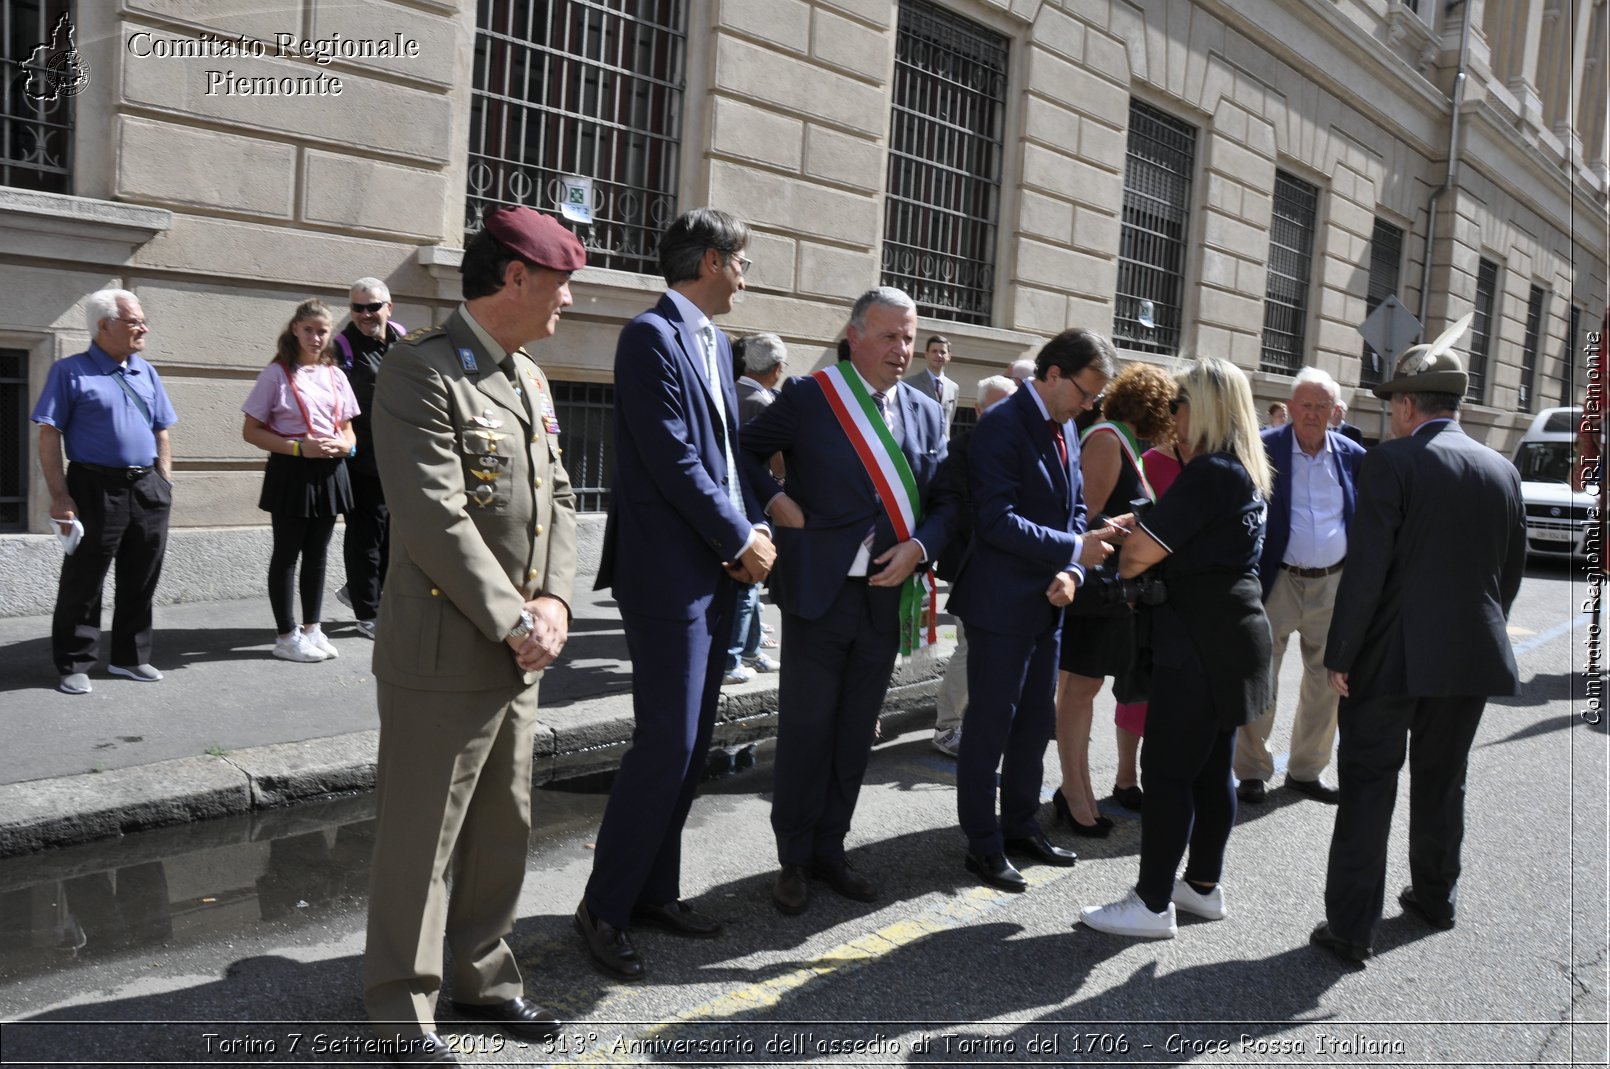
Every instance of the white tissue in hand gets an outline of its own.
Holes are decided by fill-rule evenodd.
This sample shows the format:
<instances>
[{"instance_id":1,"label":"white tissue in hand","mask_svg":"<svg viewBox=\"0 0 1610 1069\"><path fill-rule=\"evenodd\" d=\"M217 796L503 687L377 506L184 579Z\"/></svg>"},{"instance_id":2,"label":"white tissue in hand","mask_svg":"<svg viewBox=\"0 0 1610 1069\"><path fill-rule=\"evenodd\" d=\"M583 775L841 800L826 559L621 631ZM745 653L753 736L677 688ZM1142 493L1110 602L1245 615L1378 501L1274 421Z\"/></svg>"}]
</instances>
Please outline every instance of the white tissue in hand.
<instances>
[{"instance_id":1,"label":"white tissue in hand","mask_svg":"<svg viewBox=\"0 0 1610 1069\"><path fill-rule=\"evenodd\" d=\"M67 520L51 516L51 522L55 525L57 537L61 543L65 554L70 555L76 550L84 535L84 527L77 517Z\"/></svg>"}]
</instances>

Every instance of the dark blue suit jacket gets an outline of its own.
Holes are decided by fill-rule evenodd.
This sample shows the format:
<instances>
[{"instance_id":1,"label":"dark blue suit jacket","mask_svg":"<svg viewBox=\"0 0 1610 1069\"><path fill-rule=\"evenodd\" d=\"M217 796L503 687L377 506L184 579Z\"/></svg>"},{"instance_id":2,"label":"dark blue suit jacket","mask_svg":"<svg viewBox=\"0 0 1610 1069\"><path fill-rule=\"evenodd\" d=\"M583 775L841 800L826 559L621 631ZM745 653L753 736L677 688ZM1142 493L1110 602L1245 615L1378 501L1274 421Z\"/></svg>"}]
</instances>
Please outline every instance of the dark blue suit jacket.
<instances>
[{"instance_id":1,"label":"dark blue suit jacket","mask_svg":"<svg viewBox=\"0 0 1610 1069\"><path fill-rule=\"evenodd\" d=\"M724 441L736 441L738 404L731 372L731 344L718 329L716 366L725 406L725 421L719 421L708 386L700 344L668 295L651 310L636 317L620 332L614 368L615 401L614 430L616 468L596 589L611 587L621 607L659 619L693 619L704 611L725 576L722 564L736 559L761 515L753 497L744 493L745 516L730 501L725 484L741 475L726 471Z\"/></svg>"},{"instance_id":2,"label":"dark blue suit jacket","mask_svg":"<svg viewBox=\"0 0 1610 1069\"><path fill-rule=\"evenodd\" d=\"M1294 438L1294 426L1287 424L1262 431L1261 435L1268 460L1274 472L1274 485L1268 505L1266 533L1259 565L1259 574L1264 601L1268 599L1288 545L1290 533L1291 477L1291 454ZM1344 496L1343 513L1344 525L1350 529L1355 509L1357 473L1366 451L1363 447L1333 430L1326 430L1327 436Z\"/></svg>"},{"instance_id":3,"label":"dark blue suit jacket","mask_svg":"<svg viewBox=\"0 0 1610 1069\"><path fill-rule=\"evenodd\" d=\"M1037 636L1057 626L1063 610L1051 605L1044 593L1058 572L1071 569L1083 580L1083 570L1075 563L1086 524L1077 429L1071 420L1063 425L1068 454L1068 466L1062 465L1048 424L1029 394L1033 384L1028 383L981 418L968 444L969 487L976 505L971 550L951 593L947 609L967 624L1006 635Z\"/></svg>"},{"instance_id":4,"label":"dark blue suit jacket","mask_svg":"<svg viewBox=\"0 0 1610 1069\"><path fill-rule=\"evenodd\" d=\"M756 498L763 503L784 490L805 512L804 529L773 527L778 557L768 583L775 603L785 611L812 621L823 616L837 597L869 525L877 525L871 552L873 559L895 544L896 535L870 477L815 379L805 376L791 379L768 408L743 427L741 468ZM939 404L902 381L896 392L900 410L900 447L912 470L924 509L915 536L933 560L946 549L956 517L957 498L946 489L935 486L935 476L948 451ZM773 478L766 461L779 450L784 456L786 489Z\"/></svg>"}]
</instances>

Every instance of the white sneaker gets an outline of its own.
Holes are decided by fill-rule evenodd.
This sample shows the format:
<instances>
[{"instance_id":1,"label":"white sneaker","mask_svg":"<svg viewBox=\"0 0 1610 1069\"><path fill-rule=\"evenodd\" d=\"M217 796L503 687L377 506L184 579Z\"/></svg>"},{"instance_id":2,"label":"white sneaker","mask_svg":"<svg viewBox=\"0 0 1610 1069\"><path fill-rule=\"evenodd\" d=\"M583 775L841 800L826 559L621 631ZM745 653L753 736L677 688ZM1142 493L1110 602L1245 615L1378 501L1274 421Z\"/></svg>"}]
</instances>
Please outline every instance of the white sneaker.
<instances>
[{"instance_id":1,"label":"white sneaker","mask_svg":"<svg viewBox=\"0 0 1610 1069\"><path fill-rule=\"evenodd\" d=\"M310 645L320 651L328 659L334 659L339 656L339 652L323 633L320 625L314 625L312 629L303 632L304 638Z\"/></svg>"},{"instance_id":2,"label":"white sneaker","mask_svg":"<svg viewBox=\"0 0 1610 1069\"><path fill-rule=\"evenodd\" d=\"M1222 920L1228 915L1221 886L1216 885L1208 894L1199 893L1183 879L1177 879L1172 894L1172 902L1178 909L1208 920Z\"/></svg>"},{"instance_id":3,"label":"white sneaker","mask_svg":"<svg viewBox=\"0 0 1610 1069\"><path fill-rule=\"evenodd\" d=\"M356 621L356 629L362 636L372 640L376 638L377 625L375 620L371 619L369 620L360 620Z\"/></svg>"},{"instance_id":4,"label":"white sneaker","mask_svg":"<svg viewBox=\"0 0 1610 1069\"><path fill-rule=\"evenodd\" d=\"M141 682L157 682L163 679L162 673L149 663L144 663L132 666L108 665L109 674Z\"/></svg>"},{"instance_id":5,"label":"white sneaker","mask_svg":"<svg viewBox=\"0 0 1610 1069\"><path fill-rule=\"evenodd\" d=\"M932 741L935 749L944 754L951 757L958 756L961 742L962 730L960 726L955 726L942 730L936 730Z\"/></svg>"},{"instance_id":6,"label":"white sneaker","mask_svg":"<svg viewBox=\"0 0 1610 1069\"><path fill-rule=\"evenodd\" d=\"M755 656L744 661L745 665L757 673L770 673L778 671L780 663L763 652L758 652Z\"/></svg>"},{"instance_id":7,"label":"white sneaker","mask_svg":"<svg viewBox=\"0 0 1610 1069\"><path fill-rule=\"evenodd\" d=\"M1084 924L1096 930L1115 935L1151 939L1172 939L1177 933L1174 903L1170 903L1163 913L1155 913L1149 910L1132 888L1126 897L1114 903L1099 907L1084 907L1081 918Z\"/></svg>"},{"instance_id":8,"label":"white sneaker","mask_svg":"<svg viewBox=\"0 0 1610 1069\"><path fill-rule=\"evenodd\" d=\"M296 629L283 638L277 637L273 649L273 656L280 659L294 662L309 663L321 662L328 659L327 655L321 650L307 641L302 631Z\"/></svg>"},{"instance_id":9,"label":"white sneaker","mask_svg":"<svg viewBox=\"0 0 1610 1069\"><path fill-rule=\"evenodd\" d=\"M727 671L723 679L723 685L731 685L747 683L753 679L755 673L741 664L736 667Z\"/></svg>"}]
</instances>

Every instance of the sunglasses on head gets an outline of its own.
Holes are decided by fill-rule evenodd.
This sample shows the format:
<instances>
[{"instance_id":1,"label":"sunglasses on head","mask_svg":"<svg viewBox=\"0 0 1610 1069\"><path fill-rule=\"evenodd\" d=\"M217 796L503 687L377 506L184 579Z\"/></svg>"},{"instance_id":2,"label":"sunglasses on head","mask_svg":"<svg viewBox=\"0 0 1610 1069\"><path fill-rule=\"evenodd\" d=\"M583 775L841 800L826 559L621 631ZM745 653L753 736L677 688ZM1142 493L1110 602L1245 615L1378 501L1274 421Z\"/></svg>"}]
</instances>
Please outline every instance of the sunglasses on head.
<instances>
[{"instance_id":1,"label":"sunglasses on head","mask_svg":"<svg viewBox=\"0 0 1610 1069\"><path fill-rule=\"evenodd\" d=\"M388 302L380 301L382 302L360 303L352 303L350 307L355 312L360 312L373 314L382 309Z\"/></svg>"}]
</instances>

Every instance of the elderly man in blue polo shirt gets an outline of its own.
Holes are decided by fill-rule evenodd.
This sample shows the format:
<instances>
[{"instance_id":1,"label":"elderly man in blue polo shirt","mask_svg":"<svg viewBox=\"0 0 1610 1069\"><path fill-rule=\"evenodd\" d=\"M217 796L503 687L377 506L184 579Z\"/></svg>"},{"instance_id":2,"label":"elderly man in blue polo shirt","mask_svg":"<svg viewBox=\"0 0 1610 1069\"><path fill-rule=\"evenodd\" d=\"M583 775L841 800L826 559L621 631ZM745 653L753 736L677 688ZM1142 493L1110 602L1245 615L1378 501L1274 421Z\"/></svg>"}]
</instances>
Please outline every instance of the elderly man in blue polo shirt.
<instances>
[{"instance_id":1,"label":"elderly man in blue polo shirt","mask_svg":"<svg viewBox=\"0 0 1610 1069\"><path fill-rule=\"evenodd\" d=\"M98 660L102 589L109 566L117 562L109 673L141 682L159 682L163 675L151 665L152 603L166 549L171 501L171 456L168 429L177 418L155 369L140 356L149 328L137 297L126 290L105 289L87 298L86 319L94 339L88 350L53 364L31 419L39 425L39 459L50 497L52 527L69 534L76 518L83 526L82 538L64 559L52 625L52 654L64 694L88 694L91 689L88 673Z\"/></svg>"}]
</instances>

